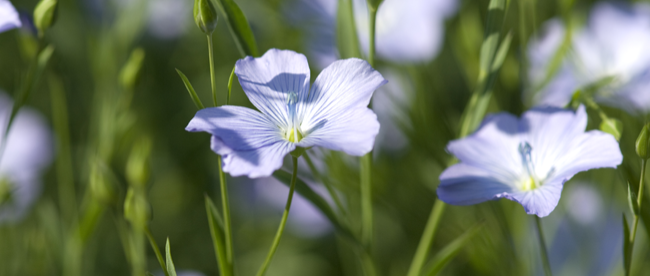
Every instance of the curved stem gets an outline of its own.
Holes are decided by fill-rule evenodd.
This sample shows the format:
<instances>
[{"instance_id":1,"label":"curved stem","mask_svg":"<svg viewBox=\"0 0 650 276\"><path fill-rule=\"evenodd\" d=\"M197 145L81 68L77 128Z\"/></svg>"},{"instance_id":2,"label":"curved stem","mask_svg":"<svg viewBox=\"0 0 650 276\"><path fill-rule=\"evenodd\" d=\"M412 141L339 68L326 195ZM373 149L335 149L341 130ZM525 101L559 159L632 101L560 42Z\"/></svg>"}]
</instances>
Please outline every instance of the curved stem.
<instances>
[{"instance_id":1,"label":"curved stem","mask_svg":"<svg viewBox=\"0 0 650 276\"><path fill-rule=\"evenodd\" d=\"M641 171L639 187L637 197L637 210L641 210L643 195L644 186L644 182L646 170L646 160L642 158L641 164L642 168ZM634 220L633 225L630 236L630 264L632 263L631 258L632 260L632 254L635 241L636 232L638 227L638 224L640 217L638 214L634 214Z\"/></svg>"},{"instance_id":2,"label":"curved stem","mask_svg":"<svg viewBox=\"0 0 650 276\"><path fill-rule=\"evenodd\" d=\"M424 265L430 249L432 245L434 237L437 231L437 227L444 212L446 205L443 201L437 200L434 204L429 218L414 257L408 272L407 276L419 276Z\"/></svg>"},{"instance_id":3,"label":"curved stem","mask_svg":"<svg viewBox=\"0 0 650 276\"><path fill-rule=\"evenodd\" d=\"M298 168L298 161L297 157L292 157L293 163L293 172L291 180L290 189L287 201L283 215L281 219L280 225L276 233L274 240L265 260L261 267L256 275L259 276L263 276L266 272L271 261L276 251L283 233L289 213L294 192L296 184Z\"/></svg>"},{"instance_id":4,"label":"curved stem","mask_svg":"<svg viewBox=\"0 0 650 276\"><path fill-rule=\"evenodd\" d=\"M540 252L542 259L544 270L546 276L552 276L552 273L550 263L548 257L548 253L546 247L542 229L541 225L541 221L539 217L535 215L535 220L537 229Z\"/></svg>"},{"instance_id":5,"label":"curved stem","mask_svg":"<svg viewBox=\"0 0 650 276\"><path fill-rule=\"evenodd\" d=\"M213 47L212 38L211 34L208 34L207 36L209 52L210 71L211 77L211 81L212 93L213 103L215 107L219 105L217 105L216 90L216 78L214 68L214 62Z\"/></svg>"}]
</instances>

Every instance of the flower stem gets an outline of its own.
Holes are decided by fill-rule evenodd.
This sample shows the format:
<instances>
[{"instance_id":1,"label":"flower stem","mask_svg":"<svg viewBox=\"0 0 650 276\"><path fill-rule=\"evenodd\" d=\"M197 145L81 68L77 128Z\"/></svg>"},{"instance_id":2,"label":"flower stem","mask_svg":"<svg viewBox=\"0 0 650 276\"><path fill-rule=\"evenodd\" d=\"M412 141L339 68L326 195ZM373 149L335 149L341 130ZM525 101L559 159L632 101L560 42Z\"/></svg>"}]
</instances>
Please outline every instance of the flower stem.
<instances>
[{"instance_id":1,"label":"flower stem","mask_svg":"<svg viewBox=\"0 0 650 276\"><path fill-rule=\"evenodd\" d=\"M372 152L371 152L361 157L361 205L362 227L361 240L364 247L369 248L372 242L373 230L373 221L372 198L371 176L372 164Z\"/></svg>"},{"instance_id":2,"label":"flower stem","mask_svg":"<svg viewBox=\"0 0 650 276\"><path fill-rule=\"evenodd\" d=\"M360 179L361 189L361 218L362 224L361 241L368 251L373 240L373 221L372 198L372 182L371 178L372 166L372 151L361 157ZM369 41L370 39L368 62L373 68L375 64L375 31L377 8L369 5Z\"/></svg>"},{"instance_id":3,"label":"flower stem","mask_svg":"<svg viewBox=\"0 0 650 276\"><path fill-rule=\"evenodd\" d=\"M637 196L637 210L641 210L642 199L643 199L644 182L646 170L646 160L642 158L641 164L642 168L640 178L639 188ZM636 232L638 227L638 224L640 216L638 214L634 214L634 220L633 225L630 236L630 264L632 263L631 258L632 260L632 254L635 241Z\"/></svg>"},{"instance_id":4,"label":"flower stem","mask_svg":"<svg viewBox=\"0 0 650 276\"><path fill-rule=\"evenodd\" d=\"M293 172L290 185L290 189L288 197L278 230L277 231L274 240L266 258L264 262L256 275L258 276L262 276L265 274L278 246L284 230L289 213L296 184L298 169L298 157L292 157L293 163Z\"/></svg>"},{"instance_id":5,"label":"flower stem","mask_svg":"<svg viewBox=\"0 0 650 276\"><path fill-rule=\"evenodd\" d=\"M540 252L542 259L543 264L545 273L546 276L552 276L552 273L550 263L548 257L548 253L546 247L543 233L541 225L541 219L537 216L535 216L535 219L537 230Z\"/></svg>"},{"instance_id":6,"label":"flower stem","mask_svg":"<svg viewBox=\"0 0 650 276\"><path fill-rule=\"evenodd\" d=\"M440 200L437 200L434 204L429 218L414 257L408 272L407 276L419 276L424 265L429 251L432 245L434 237L437 231L437 227L444 212L446 204Z\"/></svg>"},{"instance_id":7,"label":"flower stem","mask_svg":"<svg viewBox=\"0 0 650 276\"><path fill-rule=\"evenodd\" d=\"M156 242L153 236L148 227L145 227L145 233L155 254L160 265L165 275L165 276L169 276L164 259Z\"/></svg>"},{"instance_id":8,"label":"flower stem","mask_svg":"<svg viewBox=\"0 0 650 276\"><path fill-rule=\"evenodd\" d=\"M208 34L207 36L209 52L210 72L211 76L211 80L212 94L213 102L215 107L219 105L217 105L216 90L216 78L214 68L214 64L213 45L212 38L211 34Z\"/></svg>"},{"instance_id":9,"label":"flower stem","mask_svg":"<svg viewBox=\"0 0 650 276\"><path fill-rule=\"evenodd\" d=\"M233 253L231 221L228 192L227 187L226 177L223 171L222 166L222 157L218 155L218 162L220 183L222 202L223 213L224 221L224 230L226 247L226 251L227 261L231 268L233 264Z\"/></svg>"}]
</instances>

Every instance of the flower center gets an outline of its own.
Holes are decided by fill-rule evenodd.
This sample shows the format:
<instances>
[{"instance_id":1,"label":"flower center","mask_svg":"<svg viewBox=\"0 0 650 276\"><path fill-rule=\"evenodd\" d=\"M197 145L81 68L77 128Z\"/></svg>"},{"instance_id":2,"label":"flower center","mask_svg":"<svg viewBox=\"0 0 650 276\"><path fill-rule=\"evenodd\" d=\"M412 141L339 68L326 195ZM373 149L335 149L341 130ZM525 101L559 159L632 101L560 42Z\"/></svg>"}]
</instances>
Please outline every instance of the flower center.
<instances>
[{"instance_id":1,"label":"flower center","mask_svg":"<svg viewBox=\"0 0 650 276\"><path fill-rule=\"evenodd\" d=\"M521 186L522 190L527 191L535 189L541 186L543 182L536 176L535 169L531 154L532 148L528 142L524 142L519 145L519 152L521 156L523 164L525 168L528 175L524 180Z\"/></svg>"},{"instance_id":2,"label":"flower center","mask_svg":"<svg viewBox=\"0 0 650 276\"><path fill-rule=\"evenodd\" d=\"M303 137L302 132L301 134L299 119L297 113L298 97L295 92L292 91L288 93L287 100L286 105L287 103L287 111L289 118L288 124L289 124L288 128L284 130L284 138L289 141L295 143L299 142Z\"/></svg>"}]
</instances>

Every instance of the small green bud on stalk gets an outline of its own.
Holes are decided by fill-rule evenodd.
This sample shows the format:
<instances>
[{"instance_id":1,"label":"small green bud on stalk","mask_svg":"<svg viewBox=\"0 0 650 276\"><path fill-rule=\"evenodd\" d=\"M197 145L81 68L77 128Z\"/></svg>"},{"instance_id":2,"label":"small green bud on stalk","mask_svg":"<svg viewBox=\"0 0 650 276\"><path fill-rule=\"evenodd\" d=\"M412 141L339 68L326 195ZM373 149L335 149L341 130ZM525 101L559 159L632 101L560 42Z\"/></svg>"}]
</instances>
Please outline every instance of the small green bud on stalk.
<instances>
[{"instance_id":1,"label":"small green bud on stalk","mask_svg":"<svg viewBox=\"0 0 650 276\"><path fill-rule=\"evenodd\" d=\"M126 177L130 186L136 187L143 188L145 187L150 175L149 164L148 162L151 151L151 140L143 138L136 142L132 150L126 165Z\"/></svg>"},{"instance_id":2,"label":"small green bud on stalk","mask_svg":"<svg viewBox=\"0 0 650 276\"><path fill-rule=\"evenodd\" d=\"M47 30L56 22L57 16L58 4L58 0L41 0L37 5L34 11L34 23L39 33L39 37L42 37Z\"/></svg>"},{"instance_id":3,"label":"small green bud on stalk","mask_svg":"<svg viewBox=\"0 0 650 276\"><path fill-rule=\"evenodd\" d=\"M646 124L641 131L636 141L636 152L638 156L645 160L647 160L650 156L648 150L650 146L650 133L649 126L650 125Z\"/></svg>"},{"instance_id":4,"label":"small green bud on stalk","mask_svg":"<svg viewBox=\"0 0 650 276\"><path fill-rule=\"evenodd\" d=\"M129 58L124 66L121 71L119 77L120 84L127 89L133 89L138 82L145 54L144 50L142 48L138 48L133 50Z\"/></svg>"},{"instance_id":5,"label":"small green bud on stalk","mask_svg":"<svg viewBox=\"0 0 650 276\"><path fill-rule=\"evenodd\" d=\"M124 204L124 214L125 218L135 226L141 229L145 228L151 217L151 214L149 205L142 190L131 187L128 189Z\"/></svg>"},{"instance_id":6,"label":"small green bud on stalk","mask_svg":"<svg viewBox=\"0 0 650 276\"><path fill-rule=\"evenodd\" d=\"M214 5L211 0L195 0L193 12L196 25L207 35L211 35L216 27L217 26L218 16Z\"/></svg>"},{"instance_id":7,"label":"small green bud on stalk","mask_svg":"<svg viewBox=\"0 0 650 276\"><path fill-rule=\"evenodd\" d=\"M367 0L367 3L370 9L377 10L379 6L384 0Z\"/></svg>"}]
</instances>

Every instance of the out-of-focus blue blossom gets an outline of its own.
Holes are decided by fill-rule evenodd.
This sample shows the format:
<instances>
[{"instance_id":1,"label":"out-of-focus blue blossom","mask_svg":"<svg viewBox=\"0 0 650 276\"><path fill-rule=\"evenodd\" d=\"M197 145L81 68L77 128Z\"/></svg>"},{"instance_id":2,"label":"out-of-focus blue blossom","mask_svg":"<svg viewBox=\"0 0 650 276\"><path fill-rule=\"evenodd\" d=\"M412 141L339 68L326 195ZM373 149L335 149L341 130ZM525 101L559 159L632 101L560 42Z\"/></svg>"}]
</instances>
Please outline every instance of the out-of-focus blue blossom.
<instances>
[{"instance_id":1,"label":"out-of-focus blue blossom","mask_svg":"<svg viewBox=\"0 0 650 276\"><path fill-rule=\"evenodd\" d=\"M8 0L0 0L0 32L3 32L12 29L21 27L21 23L18 12L16 10Z\"/></svg>"},{"instance_id":2,"label":"out-of-focus blue blossom","mask_svg":"<svg viewBox=\"0 0 650 276\"><path fill-rule=\"evenodd\" d=\"M184 34L191 22L191 16L188 16L191 12L193 1L175 0L153 0L148 2L148 11L149 15L147 25L149 32L155 37L163 39L174 39Z\"/></svg>"},{"instance_id":3,"label":"out-of-focus blue blossom","mask_svg":"<svg viewBox=\"0 0 650 276\"><path fill-rule=\"evenodd\" d=\"M243 89L250 100L261 112L238 106L224 106L199 110L185 130L193 132L203 131L212 134L212 150L224 158L223 170L234 176L246 175L251 178L268 176L281 167L284 156L298 147L307 148L318 146L357 156L364 155L372 149L379 127L376 116L367 106L374 91L379 87L386 83L385 79L366 62L359 59L348 59L335 62L323 70L310 89L310 73L306 57L293 51L272 49L259 58L247 57L237 62L235 72Z\"/></svg>"},{"instance_id":4,"label":"out-of-focus blue blossom","mask_svg":"<svg viewBox=\"0 0 650 276\"><path fill-rule=\"evenodd\" d=\"M331 225L325 216L315 207L308 201L299 194L295 194L293 199L288 221L289 230L299 235L309 237L317 237L329 233L332 229ZM265 205L269 205L280 213L285 207L289 189L288 187L272 177L263 178L255 179L255 186L256 194L264 201ZM328 198L322 186L310 185L311 187L325 198Z\"/></svg>"},{"instance_id":5,"label":"out-of-focus blue blossom","mask_svg":"<svg viewBox=\"0 0 650 276\"><path fill-rule=\"evenodd\" d=\"M407 76L394 70L384 69L381 74L386 77L390 81L376 91L372 99L372 109L376 114L381 127L376 139L374 148L384 150L391 153L399 153L408 146L408 138L404 133L403 129L411 127L408 110L411 106L414 95L414 89Z\"/></svg>"},{"instance_id":6,"label":"out-of-focus blue blossom","mask_svg":"<svg viewBox=\"0 0 650 276\"><path fill-rule=\"evenodd\" d=\"M646 4L638 4L630 7L601 3L594 7L587 26L575 32L571 42L571 47L553 78L531 99L533 103L539 105L565 106L570 100L573 93L578 89L608 78L613 78L594 98L599 102L635 113L650 111L650 50L650 14L650 6ZM553 19L544 26L545 35L530 44L528 54L531 66L529 74L533 86L542 85L552 59L564 39L565 27L559 20Z\"/></svg>"},{"instance_id":7,"label":"out-of-focus blue blossom","mask_svg":"<svg viewBox=\"0 0 650 276\"><path fill-rule=\"evenodd\" d=\"M622 162L622 155L617 142L613 136L597 130L585 132L588 117L582 104L577 111L548 107L532 109L524 113L520 119L506 112L488 116L476 132L468 137L450 142L447 148L449 152L459 159L460 163L450 167L440 175L441 182L437 190L439 198L447 203L457 205L470 205L493 199L505 198L520 203L527 213L543 217L551 213L558 204L564 183L579 172L597 168L615 167Z\"/></svg>"},{"instance_id":8,"label":"out-of-focus blue blossom","mask_svg":"<svg viewBox=\"0 0 650 276\"><path fill-rule=\"evenodd\" d=\"M0 222L14 221L23 217L29 208L39 195L41 190L40 176L43 170L50 164L53 153L52 135L43 118L35 110L23 107L15 118L8 135L3 156L0 162L0 187L2 195L0 202ZM13 103L11 99L4 93L0 93L0 133L6 129ZM0 135L0 142L4 139L4 135Z\"/></svg>"},{"instance_id":9,"label":"out-of-focus blue blossom","mask_svg":"<svg viewBox=\"0 0 650 276\"><path fill-rule=\"evenodd\" d=\"M376 51L379 58L398 63L408 63L428 61L434 58L439 51L444 35L444 20L456 12L457 0L385 0L378 10L376 22ZM309 53L316 61L316 65L323 68L338 58L338 53L336 49L336 24L337 0L297 0L288 13L289 17L298 25L307 26L307 36ZM354 0L354 14L362 50L367 53L369 37L368 16L366 0Z\"/></svg>"},{"instance_id":10,"label":"out-of-focus blue blossom","mask_svg":"<svg viewBox=\"0 0 650 276\"><path fill-rule=\"evenodd\" d=\"M599 192L593 187L593 183L577 182L568 186L565 192L564 208L566 215L549 217L558 217L557 227L549 246L549 255L551 266L554 270L554 275L611 275L612 270L616 268L616 264L621 258L619 251L622 246L622 239L611 238L623 236L620 224L620 214L624 210L605 202ZM542 275L541 267L538 274Z\"/></svg>"}]
</instances>

